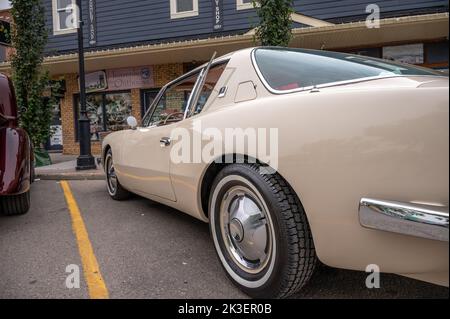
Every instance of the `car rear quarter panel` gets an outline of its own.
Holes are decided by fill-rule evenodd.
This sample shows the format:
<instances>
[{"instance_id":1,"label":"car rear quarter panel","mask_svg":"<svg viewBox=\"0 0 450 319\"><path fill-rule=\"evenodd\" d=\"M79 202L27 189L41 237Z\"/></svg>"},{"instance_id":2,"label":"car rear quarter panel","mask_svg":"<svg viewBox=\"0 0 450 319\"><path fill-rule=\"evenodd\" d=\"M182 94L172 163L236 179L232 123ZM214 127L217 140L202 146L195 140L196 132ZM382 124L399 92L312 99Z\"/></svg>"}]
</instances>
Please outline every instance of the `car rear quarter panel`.
<instances>
[{"instance_id":1,"label":"car rear quarter panel","mask_svg":"<svg viewBox=\"0 0 450 319\"><path fill-rule=\"evenodd\" d=\"M303 204L311 226L318 256L327 265L349 269L364 270L370 264L377 264L383 272L397 273L438 283L448 285L449 248L447 243L361 228L358 217L358 207L361 197L369 197L408 202L414 201L439 204L448 206L449 182L449 106L448 87L403 88L325 89L318 93L305 92L294 94L268 97L223 108L201 117L203 127L219 127L223 132L226 127L255 128L279 128L279 165L277 170L293 187ZM191 165L189 172L180 167L173 167L176 176L184 175L183 184L193 187L195 183L188 176L200 175L201 165ZM238 153L246 150L231 149L224 151Z\"/></svg>"},{"instance_id":2,"label":"car rear quarter panel","mask_svg":"<svg viewBox=\"0 0 450 319\"><path fill-rule=\"evenodd\" d=\"M319 259L327 265L348 269L363 270L370 264L377 264L382 272L397 273L441 284L448 285L449 243L366 229L359 224L358 207L361 197L368 197L407 202L413 201L448 205L449 181L449 117L448 80L443 85L425 84L420 87L404 78L382 80L383 86L365 82L351 86L321 89L318 93L303 92L276 96L268 93L254 71L248 53L243 51L234 54L217 87L228 87L226 98L218 98L217 91L213 93L204 111L199 115L174 125L174 128L184 128L204 135L201 129L218 128L223 134L227 128L278 128L278 164L275 168L290 184L298 195L305 209L312 231ZM157 200L207 222L207 217L202 210L200 191L203 177L210 163L191 163L170 164L172 184L177 198L176 202ZM246 81L253 81L257 99L238 103L234 99L238 85ZM116 133L107 137L106 143L120 153L121 136ZM246 150L238 147L229 148L221 140L224 154L246 154ZM120 154L120 161L139 154ZM194 127L196 121L202 123L200 131Z\"/></svg>"},{"instance_id":3,"label":"car rear quarter panel","mask_svg":"<svg viewBox=\"0 0 450 319\"><path fill-rule=\"evenodd\" d=\"M0 195L13 195L23 193L29 190L30 186L30 167L31 145L27 133L22 129L5 127L7 128L0 128Z\"/></svg>"},{"instance_id":4,"label":"car rear quarter panel","mask_svg":"<svg viewBox=\"0 0 450 319\"><path fill-rule=\"evenodd\" d=\"M426 89L405 88L400 90L386 89L368 92L336 93L321 93L315 104L309 95L298 108L302 109L294 119L287 119L285 125L299 128L296 140L282 131L280 135L280 173L285 176L300 196L312 227L318 254L323 262L332 266L361 270L371 263L378 264L382 271L407 274L441 273L445 276L437 281L448 284L448 243L434 241L361 228L358 219L358 202L363 197L377 198L413 202L435 203L448 206L449 183L448 88Z\"/></svg>"}]
</instances>

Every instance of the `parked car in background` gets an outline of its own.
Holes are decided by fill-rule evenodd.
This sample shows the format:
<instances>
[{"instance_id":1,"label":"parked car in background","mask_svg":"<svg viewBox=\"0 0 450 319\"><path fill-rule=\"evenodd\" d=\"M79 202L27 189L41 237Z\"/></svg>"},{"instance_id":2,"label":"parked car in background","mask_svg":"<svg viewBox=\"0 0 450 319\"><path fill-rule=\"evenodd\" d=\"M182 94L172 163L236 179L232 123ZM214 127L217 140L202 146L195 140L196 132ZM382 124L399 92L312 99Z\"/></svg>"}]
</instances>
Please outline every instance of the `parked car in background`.
<instances>
[{"instance_id":1,"label":"parked car in background","mask_svg":"<svg viewBox=\"0 0 450 319\"><path fill-rule=\"evenodd\" d=\"M334 52L273 48L250 48L217 59L167 84L158 95L139 128L134 118L128 119L132 129L108 135L103 142L103 161L107 179L107 190L113 199L122 200L134 193L176 208L210 224L211 233L218 257L229 278L248 295L260 298L287 297L302 288L309 281L318 259L328 266L362 271L375 264L381 272L392 273L447 286L449 275L449 133L449 79L431 70L384 60ZM231 129L277 129L276 161L253 157L245 143L226 143L227 131ZM186 144L196 146L195 136L201 136L197 146L202 148L212 140L219 145L220 153L209 161L173 161L180 150L178 132L185 130L194 141Z\"/></svg>"},{"instance_id":2,"label":"parked car in background","mask_svg":"<svg viewBox=\"0 0 450 319\"><path fill-rule=\"evenodd\" d=\"M11 81L7 76L0 74L0 214L7 215L19 215L27 213L30 207L30 186L32 181L33 171L33 157L32 146L28 134L22 129L18 127L18 112L13 85Z\"/></svg>"}]
</instances>

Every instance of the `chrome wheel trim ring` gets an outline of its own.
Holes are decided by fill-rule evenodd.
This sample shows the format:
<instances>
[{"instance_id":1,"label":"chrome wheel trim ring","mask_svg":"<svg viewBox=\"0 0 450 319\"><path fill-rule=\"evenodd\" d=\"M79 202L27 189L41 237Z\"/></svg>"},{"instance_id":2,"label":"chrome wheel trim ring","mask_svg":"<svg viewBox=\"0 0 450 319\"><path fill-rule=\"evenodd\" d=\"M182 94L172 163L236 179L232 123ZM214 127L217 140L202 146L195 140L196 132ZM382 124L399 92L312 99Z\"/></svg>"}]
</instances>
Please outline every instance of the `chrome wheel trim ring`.
<instances>
[{"instance_id":1,"label":"chrome wheel trim ring","mask_svg":"<svg viewBox=\"0 0 450 319\"><path fill-rule=\"evenodd\" d=\"M277 252L277 244L275 238L275 232L272 220L265 202L260 193L252 183L246 179L238 175L229 175L220 181L216 187L212 195L210 219L213 241L220 260L221 260L222 264L229 275L238 283L248 288L258 288L265 284L269 279L274 269ZM268 226L273 238L271 248L270 257L268 258L266 266L267 270L263 276L256 280L248 280L242 277L234 271L228 263L225 257L218 240L219 236L223 236L217 233L215 225L216 222L215 215L216 204L219 193L225 184L233 181L238 181L247 186L260 201L265 212L267 212L266 217ZM238 264L235 264L241 269ZM251 272L245 271L251 274Z\"/></svg>"},{"instance_id":2,"label":"chrome wheel trim ring","mask_svg":"<svg viewBox=\"0 0 450 319\"><path fill-rule=\"evenodd\" d=\"M107 185L108 191L111 196L115 196L117 189L117 177L115 171L112 155L108 153L106 160L106 167Z\"/></svg>"},{"instance_id":3,"label":"chrome wheel trim ring","mask_svg":"<svg viewBox=\"0 0 450 319\"><path fill-rule=\"evenodd\" d=\"M229 254L237 265L247 273L256 274L260 273L266 267L271 255L273 237L266 217L267 213L263 210L263 204L251 190L245 186L233 186L224 196L220 208L220 226L222 239Z\"/></svg>"}]
</instances>

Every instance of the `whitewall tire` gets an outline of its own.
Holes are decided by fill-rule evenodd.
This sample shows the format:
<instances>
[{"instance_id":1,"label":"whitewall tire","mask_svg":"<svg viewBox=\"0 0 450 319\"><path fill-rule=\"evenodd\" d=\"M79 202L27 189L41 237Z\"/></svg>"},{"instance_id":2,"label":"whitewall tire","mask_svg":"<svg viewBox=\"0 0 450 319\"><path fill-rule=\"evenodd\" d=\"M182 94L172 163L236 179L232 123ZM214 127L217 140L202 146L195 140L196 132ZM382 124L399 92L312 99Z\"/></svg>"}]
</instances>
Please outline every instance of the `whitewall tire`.
<instances>
[{"instance_id":1,"label":"whitewall tire","mask_svg":"<svg viewBox=\"0 0 450 319\"><path fill-rule=\"evenodd\" d=\"M105 172L106 176L107 188L109 195L115 200L119 201L128 199L130 197L131 193L124 188L121 185L116 174L113 158L112 150L108 150L107 154L105 158Z\"/></svg>"},{"instance_id":2,"label":"whitewall tire","mask_svg":"<svg viewBox=\"0 0 450 319\"><path fill-rule=\"evenodd\" d=\"M291 188L282 177L276 174L265 175L260 172L260 166L256 164L234 164L224 168L215 179L210 196L209 207L210 229L218 257L229 278L242 290L250 296L257 298L282 298L293 294L306 284L313 272L316 262L316 256L311 233L305 214L299 200Z\"/></svg>"}]
</instances>

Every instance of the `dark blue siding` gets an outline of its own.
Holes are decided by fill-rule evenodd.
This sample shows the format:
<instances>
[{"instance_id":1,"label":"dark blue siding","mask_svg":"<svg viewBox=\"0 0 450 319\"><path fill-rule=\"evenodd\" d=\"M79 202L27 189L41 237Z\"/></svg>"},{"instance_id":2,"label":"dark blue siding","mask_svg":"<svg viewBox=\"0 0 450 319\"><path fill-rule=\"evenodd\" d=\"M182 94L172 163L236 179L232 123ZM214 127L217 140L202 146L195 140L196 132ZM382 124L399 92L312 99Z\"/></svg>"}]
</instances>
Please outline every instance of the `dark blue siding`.
<instances>
[{"instance_id":1,"label":"dark blue siding","mask_svg":"<svg viewBox=\"0 0 450 319\"><path fill-rule=\"evenodd\" d=\"M170 19L170 0L97 0L97 47L118 46L135 43L154 41L161 41L185 37L186 38L205 37L213 33L213 25L212 0L199 0L199 16L180 19ZM340 21L338 19L357 20L364 16L366 6L375 2L372 0L294 0L296 12L321 19ZM224 0L224 26L223 33L236 33L243 32L255 26L258 20L253 9L236 11L236 0ZM448 0L380 0L376 2L380 7L383 15L388 16L395 13L419 11L423 9L429 10L448 9ZM52 0L45 0L46 16L50 35L47 50L50 54L63 51L72 51L76 49L76 34L53 36L52 15ZM86 5L83 9L85 21L87 16L87 10Z\"/></svg>"},{"instance_id":2,"label":"dark blue siding","mask_svg":"<svg viewBox=\"0 0 450 319\"><path fill-rule=\"evenodd\" d=\"M402 11L414 13L414 11L419 11L425 9L432 12L438 8L448 8L448 0L380 0L376 1L370 0L314 0L300 0L295 2L295 10L306 15L315 17L319 19L330 20L349 17L360 17L365 15L366 7L370 4L376 4L380 7L382 16L390 16L394 14L401 13Z\"/></svg>"}]
</instances>

